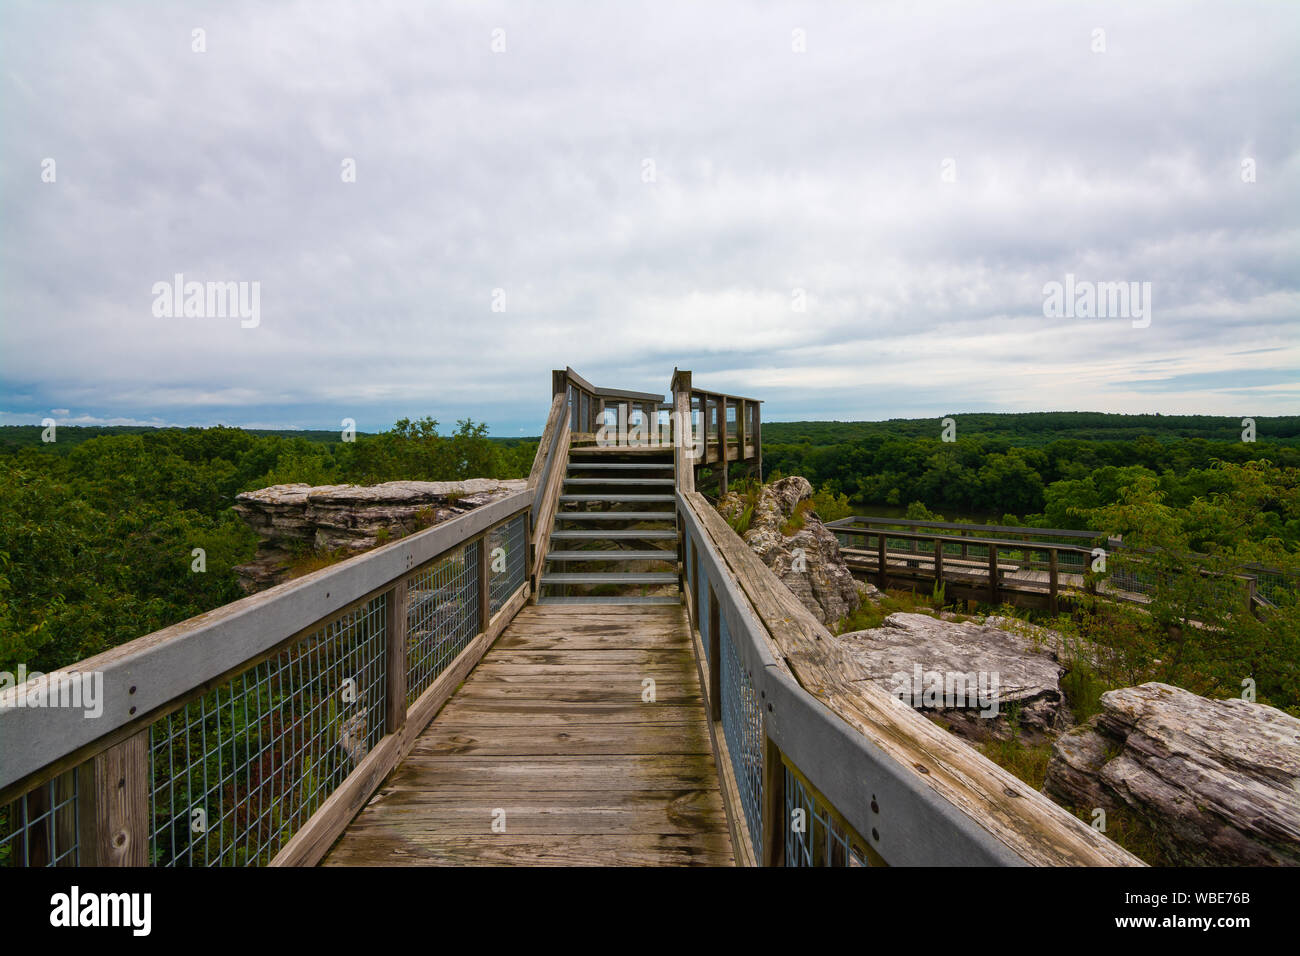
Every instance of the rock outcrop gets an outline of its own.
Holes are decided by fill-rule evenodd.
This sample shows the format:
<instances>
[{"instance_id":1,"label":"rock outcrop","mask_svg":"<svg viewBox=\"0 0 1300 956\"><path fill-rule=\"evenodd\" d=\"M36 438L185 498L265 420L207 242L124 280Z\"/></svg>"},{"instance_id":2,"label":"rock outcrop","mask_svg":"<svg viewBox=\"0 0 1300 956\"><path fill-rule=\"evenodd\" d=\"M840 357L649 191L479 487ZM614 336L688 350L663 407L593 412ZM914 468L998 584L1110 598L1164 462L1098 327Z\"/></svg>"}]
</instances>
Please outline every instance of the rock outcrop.
<instances>
[{"instance_id":1,"label":"rock outcrop","mask_svg":"<svg viewBox=\"0 0 1300 956\"><path fill-rule=\"evenodd\" d=\"M1160 682L1109 691L1101 696L1102 712L1056 741L1042 792L1060 803L1083 810L1129 808L1157 839L1163 856L1173 865L1300 865L1300 721L1275 708L1238 699L1212 700Z\"/></svg>"},{"instance_id":2,"label":"rock outcrop","mask_svg":"<svg viewBox=\"0 0 1300 956\"><path fill-rule=\"evenodd\" d=\"M1020 733L1032 741L1069 723L1058 681L1064 672L1054 653L1025 636L993 626L944 620L924 614L899 612L887 617L880 627L838 635L839 642L862 667L869 678L887 692L939 717L958 735L974 741L1008 737L1013 730L1007 718L1014 712Z\"/></svg>"},{"instance_id":3,"label":"rock outcrop","mask_svg":"<svg viewBox=\"0 0 1300 956\"><path fill-rule=\"evenodd\" d=\"M251 593L284 581L295 558L305 552L336 553L346 556L364 551L387 539L394 539L452 518L526 486L526 480L471 479L464 481L396 481L371 486L284 484L238 494L234 509L261 537L255 561L235 569L245 590Z\"/></svg>"},{"instance_id":4,"label":"rock outcrop","mask_svg":"<svg viewBox=\"0 0 1300 956\"><path fill-rule=\"evenodd\" d=\"M844 562L836 539L809 505L800 509L800 503L812 498L812 486L804 477L792 476L763 486L743 537L749 546L777 576L822 623L831 626L859 607L861 599L858 586ZM747 505L745 497L731 492L718 502L718 511L733 524L742 517ZM789 535L782 532L786 524L801 525Z\"/></svg>"}]
</instances>

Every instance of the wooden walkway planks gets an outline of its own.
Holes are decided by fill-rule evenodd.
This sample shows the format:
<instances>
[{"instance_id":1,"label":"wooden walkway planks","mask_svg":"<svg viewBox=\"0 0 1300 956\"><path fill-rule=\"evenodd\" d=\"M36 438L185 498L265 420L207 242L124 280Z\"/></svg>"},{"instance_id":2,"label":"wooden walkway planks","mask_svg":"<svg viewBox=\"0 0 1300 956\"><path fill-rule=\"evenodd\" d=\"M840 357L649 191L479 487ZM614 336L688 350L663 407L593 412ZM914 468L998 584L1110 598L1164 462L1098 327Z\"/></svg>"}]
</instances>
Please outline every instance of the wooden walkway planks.
<instances>
[{"instance_id":1,"label":"wooden walkway planks","mask_svg":"<svg viewBox=\"0 0 1300 956\"><path fill-rule=\"evenodd\" d=\"M528 605L518 615L323 860L324 865L732 865L733 855L684 609L672 606ZM654 680L655 701L643 702L643 682ZM504 832L493 832L493 820L504 811Z\"/></svg>"}]
</instances>

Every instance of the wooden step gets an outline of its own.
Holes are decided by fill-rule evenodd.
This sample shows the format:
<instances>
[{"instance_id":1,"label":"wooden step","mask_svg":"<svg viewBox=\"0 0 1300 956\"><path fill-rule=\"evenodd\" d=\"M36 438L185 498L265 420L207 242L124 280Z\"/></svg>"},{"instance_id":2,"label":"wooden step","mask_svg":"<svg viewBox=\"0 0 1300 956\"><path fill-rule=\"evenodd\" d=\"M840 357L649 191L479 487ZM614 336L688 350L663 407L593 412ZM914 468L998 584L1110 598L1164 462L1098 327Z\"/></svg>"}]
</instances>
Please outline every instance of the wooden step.
<instances>
[{"instance_id":1,"label":"wooden step","mask_svg":"<svg viewBox=\"0 0 1300 956\"><path fill-rule=\"evenodd\" d=\"M673 529L623 529L617 530L593 529L591 530L573 530L553 531L550 537L571 540L664 539L676 539L678 533Z\"/></svg>"},{"instance_id":2,"label":"wooden step","mask_svg":"<svg viewBox=\"0 0 1300 956\"><path fill-rule=\"evenodd\" d=\"M582 456L605 457L621 455L633 456L642 458L655 457L671 460L673 452L671 447L657 446L634 447L626 446L616 446L602 447L594 445L587 446L575 446L570 449L570 459Z\"/></svg>"},{"instance_id":3,"label":"wooden step","mask_svg":"<svg viewBox=\"0 0 1300 956\"><path fill-rule=\"evenodd\" d=\"M660 549L662 550L580 550L574 551L560 550L548 552L546 560L559 561L590 561L594 562L613 561L632 561L636 560L677 562L677 554L675 550Z\"/></svg>"},{"instance_id":4,"label":"wooden step","mask_svg":"<svg viewBox=\"0 0 1300 956\"><path fill-rule=\"evenodd\" d=\"M592 478L586 477L572 478L566 477L563 482L567 485L628 486L635 486L672 487L676 481L672 478Z\"/></svg>"},{"instance_id":5,"label":"wooden step","mask_svg":"<svg viewBox=\"0 0 1300 956\"><path fill-rule=\"evenodd\" d=\"M675 523L676 513L670 510L647 512L587 511L557 511L555 517L557 521L610 521L614 520L633 521L667 521Z\"/></svg>"},{"instance_id":6,"label":"wooden step","mask_svg":"<svg viewBox=\"0 0 1300 956\"><path fill-rule=\"evenodd\" d=\"M676 501L675 495L651 494L647 495L629 494L563 494L558 498L561 503L595 502L618 503L646 503L650 502L667 503Z\"/></svg>"},{"instance_id":7,"label":"wooden step","mask_svg":"<svg viewBox=\"0 0 1300 956\"><path fill-rule=\"evenodd\" d=\"M546 572L541 575L541 585L633 585L672 584L678 582L678 575L674 572L592 572L578 573Z\"/></svg>"},{"instance_id":8,"label":"wooden step","mask_svg":"<svg viewBox=\"0 0 1300 956\"><path fill-rule=\"evenodd\" d=\"M672 462L660 463L631 462L623 463L597 462L576 462L571 460L568 465L568 470L652 470L656 471L671 470L673 466Z\"/></svg>"},{"instance_id":9,"label":"wooden step","mask_svg":"<svg viewBox=\"0 0 1300 956\"><path fill-rule=\"evenodd\" d=\"M566 604L570 605L583 604L614 605L679 605L681 600L679 596L644 596L636 595L614 596L569 596L565 597L543 595L538 598L538 604Z\"/></svg>"}]
</instances>

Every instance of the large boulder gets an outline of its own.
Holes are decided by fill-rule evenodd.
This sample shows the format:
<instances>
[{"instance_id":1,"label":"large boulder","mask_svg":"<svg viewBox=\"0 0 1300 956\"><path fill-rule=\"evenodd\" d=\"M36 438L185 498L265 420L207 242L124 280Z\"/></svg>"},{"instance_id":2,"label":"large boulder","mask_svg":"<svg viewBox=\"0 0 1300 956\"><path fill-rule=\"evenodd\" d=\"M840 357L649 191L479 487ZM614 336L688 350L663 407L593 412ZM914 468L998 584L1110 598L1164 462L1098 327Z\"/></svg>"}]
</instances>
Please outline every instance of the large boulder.
<instances>
[{"instance_id":1,"label":"large boulder","mask_svg":"<svg viewBox=\"0 0 1300 956\"><path fill-rule=\"evenodd\" d=\"M750 547L821 623L830 627L858 608L861 601L858 586L844 562L836 539L813 509L799 505L812 497L812 486L804 477L792 476L763 486L743 538ZM734 525L742 516L748 505L746 496L730 492L718 502L718 511ZM798 526L789 528L793 533L784 533L783 526Z\"/></svg>"},{"instance_id":2,"label":"large boulder","mask_svg":"<svg viewBox=\"0 0 1300 956\"><path fill-rule=\"evenodd\" d=\"M880 627L841 634L836 638L874 683L913 706L936 716L962 737L975 741L1008 737L1014 732L1038 740L1069 723L1058 679L1065 673L1054 652L1025 635L989 625L945 620L924 614L899 612L886 618ZM1007 719L1016 714L1015 728Z\"/></svg>"},{"instance_id":3,"label":"large boulder","mask_svg":"<svg viewBox=\"0 0 1300 956\"><path fill-rule=\"evenodd\" d=\"M371 486L284 484L237 494L234 509L256 531L261 539L254 562L235 568L244 589L251 593L284 581L296 557L307 551L345 556L363 552L386 540L394 539L460 515L527 486L525 480L473 479L461 481L394 481Z\"/></svg>"},{"instance_id":4,"label":"large boulder","mask_svg":"<svg viewBox=\"0 0 1300 956\"><path fill-rule=\"evenodd\" d=\"M1056 741L1042 792L1058 802L1082 810L1128 808L1153 835L1166 861L1175 865L1300 865L1300 721L1272 707L1239 699L1212 700L1177 687L1155 682L1106 692L1101 698L1103 711Z\"/></svg>"}]
</instances>

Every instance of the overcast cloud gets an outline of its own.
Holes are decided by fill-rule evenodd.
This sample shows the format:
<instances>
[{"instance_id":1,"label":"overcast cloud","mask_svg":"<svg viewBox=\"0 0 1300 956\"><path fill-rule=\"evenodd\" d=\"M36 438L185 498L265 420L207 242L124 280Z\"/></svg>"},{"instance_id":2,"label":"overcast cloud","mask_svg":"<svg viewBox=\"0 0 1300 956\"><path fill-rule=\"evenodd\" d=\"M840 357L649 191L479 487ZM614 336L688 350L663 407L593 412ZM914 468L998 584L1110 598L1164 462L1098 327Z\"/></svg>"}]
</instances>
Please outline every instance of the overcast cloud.
<instances>
[{"instance_id":1,"label":"overcast cloud","mask_svg":"<svg viewBox=\"0 0 1300 956\"><path fill-rule=\"evenodd\" d=\"M0 422L134 422L337 428L344 416L373 431L404 415L486 420L498 436L540 432L552 368L571 365L597 385L666 391L674 365L709 387L764 398L766 419L874 419L985 410L1072 410L1260 415L1300 413L1300 4L1027 4L727 3L6 3L0 14ZM1044 318L1043 286L1069 274L1084 280L1151 283L1150 327L1119 319ZM238 318L155 317L153 285L179 273L188 280L260 282L260 324L243 329ZM55 160L55 182L43 182L43 160Z\"/></svg>"}]
</instances>

